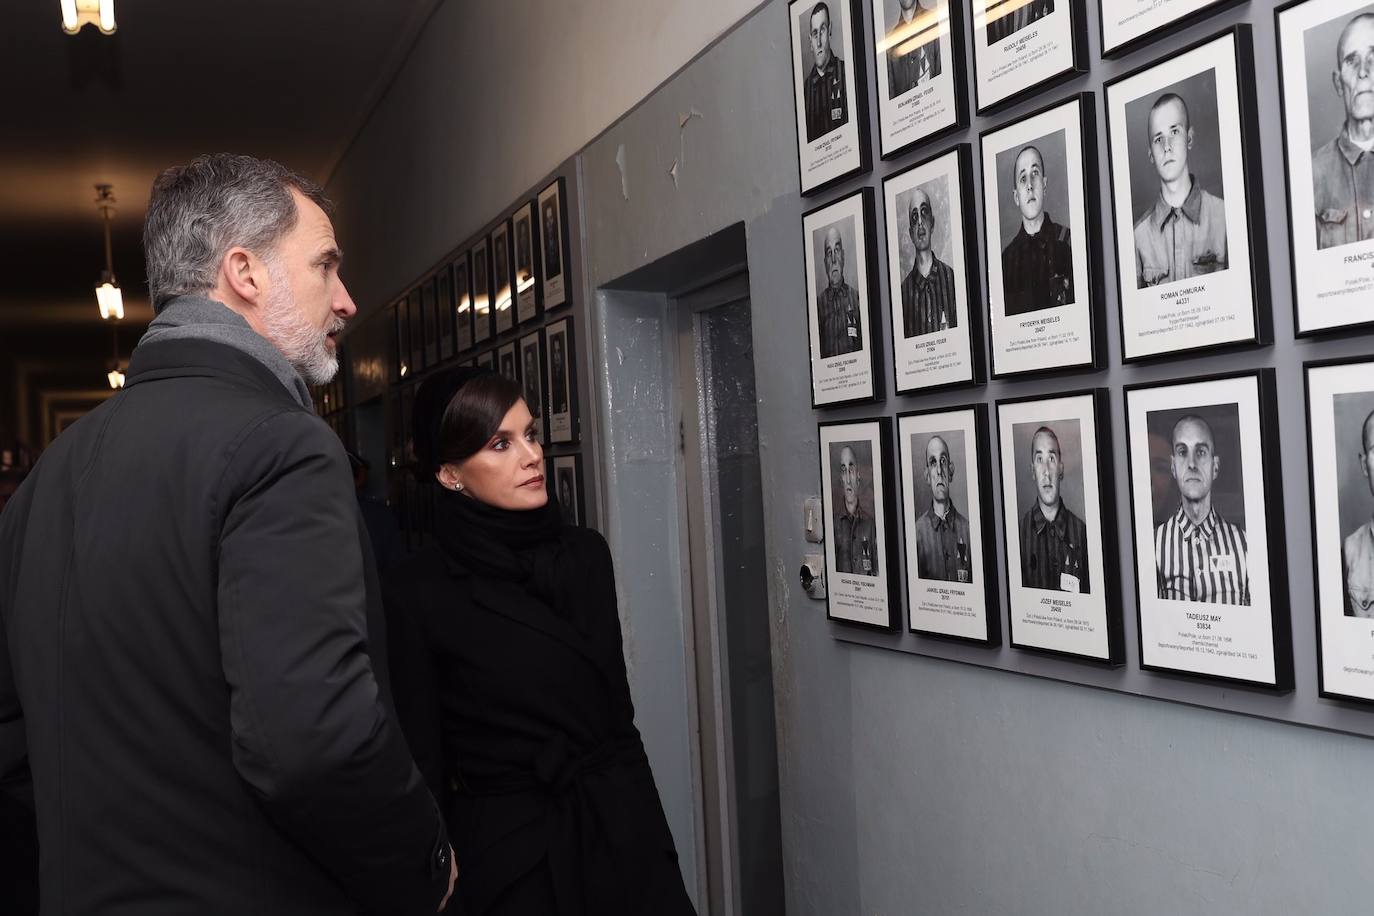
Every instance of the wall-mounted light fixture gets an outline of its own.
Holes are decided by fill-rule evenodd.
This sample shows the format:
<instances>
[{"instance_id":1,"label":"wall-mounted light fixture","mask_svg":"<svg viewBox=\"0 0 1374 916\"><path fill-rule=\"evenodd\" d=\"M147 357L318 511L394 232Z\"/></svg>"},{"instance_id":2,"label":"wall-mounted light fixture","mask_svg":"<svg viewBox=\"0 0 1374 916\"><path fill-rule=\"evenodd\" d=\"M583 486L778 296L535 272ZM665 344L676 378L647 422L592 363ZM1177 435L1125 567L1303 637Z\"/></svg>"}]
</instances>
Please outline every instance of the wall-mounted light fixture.
<instances>
[{"instance_id":1,"label":"wall-mounted light fixture","mask_svg":"<svg viewBox=\"0 0 1374 916\"><path fill-rule=\"evenodd\" d=\"M63 32L74 35L87 25L94 25L103 34L113 34L116 29L114 9L114 0L60 0Z\"/></svg>"},{"instance_id":2,"label":"wall-mounted light fixture","mask_svg":"<svg viewBox=\"0 0 1374 916\"><path fill-rule=\"evenodd\" d=\"M121 291L116 281L112 266L111 221L116 201L112 191L112 185L98 183L96 204L104 218L104 236L106 264L95 290L101 318L123 320L124 314Z\"/></svg>"}]
</instances>

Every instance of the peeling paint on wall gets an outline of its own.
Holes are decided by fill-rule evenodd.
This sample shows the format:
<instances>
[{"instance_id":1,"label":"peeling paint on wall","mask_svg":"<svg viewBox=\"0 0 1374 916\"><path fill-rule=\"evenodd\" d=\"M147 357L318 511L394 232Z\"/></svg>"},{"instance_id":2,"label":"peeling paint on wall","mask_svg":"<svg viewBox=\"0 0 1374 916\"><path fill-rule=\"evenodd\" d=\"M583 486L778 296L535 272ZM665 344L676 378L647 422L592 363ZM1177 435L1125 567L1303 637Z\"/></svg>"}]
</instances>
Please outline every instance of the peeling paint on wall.
<instances>
[{"instance_id":1,"label":"peeling paint on wall","mask_svg":"<svg viewBox=\"0 0 1374 916\"><path fill-rule=\"evenodd\" d=\"M626 169L626 151L623 143L618 146L615 160L620 172L621 178L621 187L622 195L625 200L629 200L630 196L628 188L628 181Z\"/></svg>"}]
</instances>

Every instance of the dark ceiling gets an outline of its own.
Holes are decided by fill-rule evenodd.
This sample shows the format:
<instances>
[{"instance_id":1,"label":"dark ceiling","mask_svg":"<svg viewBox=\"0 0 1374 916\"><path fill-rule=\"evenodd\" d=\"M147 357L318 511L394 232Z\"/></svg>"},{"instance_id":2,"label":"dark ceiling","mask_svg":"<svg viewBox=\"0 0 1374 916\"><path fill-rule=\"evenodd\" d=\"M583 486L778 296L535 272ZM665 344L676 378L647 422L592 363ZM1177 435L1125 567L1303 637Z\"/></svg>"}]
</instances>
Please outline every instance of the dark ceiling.
<instances>
[{"instance_id":1,"label":"dark ceiling","mask_svg":"<svg viewBox=\"0 0 1374 916\"><path fill-rule=\"evenodd\" d=\"M7 4L0 20L0 85L6 86L5 124L0 130L0 250L8 269L0 272L0 356L5 349L5 328L100 323L92 291L104 262L101 223L94 202L96 182L111 183L119 203L114 225L114 267L124 292L129 325L149 319L139 236L149 188L158 171L206 151L240 151L275 159L324 182L392 79L428 17L442 0L232 0L222 3L175 0L116 0L117 33L106 37L89 27L72 37L60 29L59 0L26 0Z\"/></svg>"}]
</instances>

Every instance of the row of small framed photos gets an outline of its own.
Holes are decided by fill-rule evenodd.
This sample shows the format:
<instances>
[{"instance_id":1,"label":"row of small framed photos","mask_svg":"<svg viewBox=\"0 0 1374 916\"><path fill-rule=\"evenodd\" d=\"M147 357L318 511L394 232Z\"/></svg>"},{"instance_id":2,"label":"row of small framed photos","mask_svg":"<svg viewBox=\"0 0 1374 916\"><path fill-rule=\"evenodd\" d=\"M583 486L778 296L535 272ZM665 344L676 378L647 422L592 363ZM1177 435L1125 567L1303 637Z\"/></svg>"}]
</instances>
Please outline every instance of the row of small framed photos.
<instances>
[{"instance_id":1,"label":"row of small framed photos","mask_svg":"<svg viewBox=\"0 0 1374 916\"><path fill-rule=\"evenodd\" d=\"M459 356L516 327L540 322L545 311L571 304L571 284L567 279L569 240L565 180L559 176L535 197L522 203L490 231L418 285L394 306L396 351L393 381L398 381Z\"/></svg>"},{"instance_id":2,"label":"row of small framed photos","mask_svg":"<svg viewBox=\"0 0 1374 916\"><path fill-rule=\"evenodd\" d=\"M897 475L891 463L893 426L890 418L820 423L818 433L826 538L827 614L834 621L890 629L899 626L900 581L906 584L908 629L915 634L1001 645L1000 595L1007 597L1010 646L1114 666L1125 661L1108 391L1098 388L1045 396L999 400L995 408L1006 569L997 569L988 407L982 404L902 413L896 419ZM1280 465L1272 448L1278 425L1273 370L1263 370L1124 387L1124 404L1139 657L1142 669L1196 676L1285 691L1294 686ZM1309 361L1305 371L1321 695L1374 703L1374 592L1374 360Z\"/></svg>"},{"instance_id":3,"label":"row of small framed photos","mask_svg":"<svg viewBox=\"0 0 1374 916\"><path fill-rule=\"evenodd\" d=\"M980 115L995 111L1088 70L1085 0L969 0L967 13L962 0L794 0L789 5L801 193L813 193L870 168L868 107L859 87L865 87L865 59L873 68L878 104L881 158L896 157L916 145L968 126L963 17L972 13L975 107ZM1103 57L1116 57L1237 2L1233 0L1098 0ZM866 5L872 24L872 53L855 36Z\"/></svg>"},{"instance_id":4,"label":"row of small framed photos","mask_svg":"<svg viewBox=\"0 0 1374 916\"><path fill-rule=\"evenodd\" d=\"M884 179L894 378L898 394L984 381L982 337L971 303L986 303L993 378L1105 366L1104 276L1089 241L1099 238L1095 99L1083 92L980 134L986 293L981 295L971 244L976 233L971 190L971 148L964 143ZM1250 28L1240 24L1105 84L1122 362L1127 363L1273 341ZM1313 213L1314 219L1291 219L1295 329L1299 337L1374 324L1374 164L1345 138L1361 105L1374 109L1370 93L1348 90L1345 113L1308 114L1342 79L1340 67L1324 83L1316 71L1340 50L1374 55L1374 19L1349 0L1307 0L1279 10L1281 56L1289 65L1284 80L1290 214ZM874 191L867 187L803 215L814 407L875 400L883 396L877 348L870 332L877 324ZM1320 142L1337 127L1337 139Z\"/></svg>"}]
</instances>

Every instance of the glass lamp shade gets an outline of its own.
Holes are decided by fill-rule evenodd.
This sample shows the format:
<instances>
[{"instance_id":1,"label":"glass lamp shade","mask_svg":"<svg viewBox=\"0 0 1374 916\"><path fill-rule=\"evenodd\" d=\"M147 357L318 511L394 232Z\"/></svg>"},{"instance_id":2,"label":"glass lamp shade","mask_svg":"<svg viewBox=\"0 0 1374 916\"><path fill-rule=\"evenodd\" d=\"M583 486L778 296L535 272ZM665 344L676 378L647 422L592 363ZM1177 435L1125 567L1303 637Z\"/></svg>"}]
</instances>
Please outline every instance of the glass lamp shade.
<instances>
[{"instance_id":1,"label":"glass lamp shade","mask_svg":"<svg viewBox=\"0 0 1374 916\"><path fill-rule=\"evenodd\" d=\"M114 318L121 321L124 317L124 310L122 302L122 294L119 288L111 278L105 280L102 284L96 287L96 293L100 312L102 319Z\"/></svg>"},{"instance_id":2,"label":"glass lamp shade","mask_svg":"<svg viewBox=\"0 0 1374 916\"><path fill-rule=\"evenodd\" d=\"M117 365L107 373L107 379L112 389L120 389L124 386L125 380L125 374Z\"/></svg>"},{"instance_id":3,"label":"glass lamp shade","mask_svg":"<svg viewBox=\"0 0 1374 916\"><path fill-rule=\"evenodd\" d=\"M68 34L75 34L86 25L94 25L105 35L113 34L116 29L114 9L114 0L60 0L63 30Z\"/></svg>"}]
</instances>

